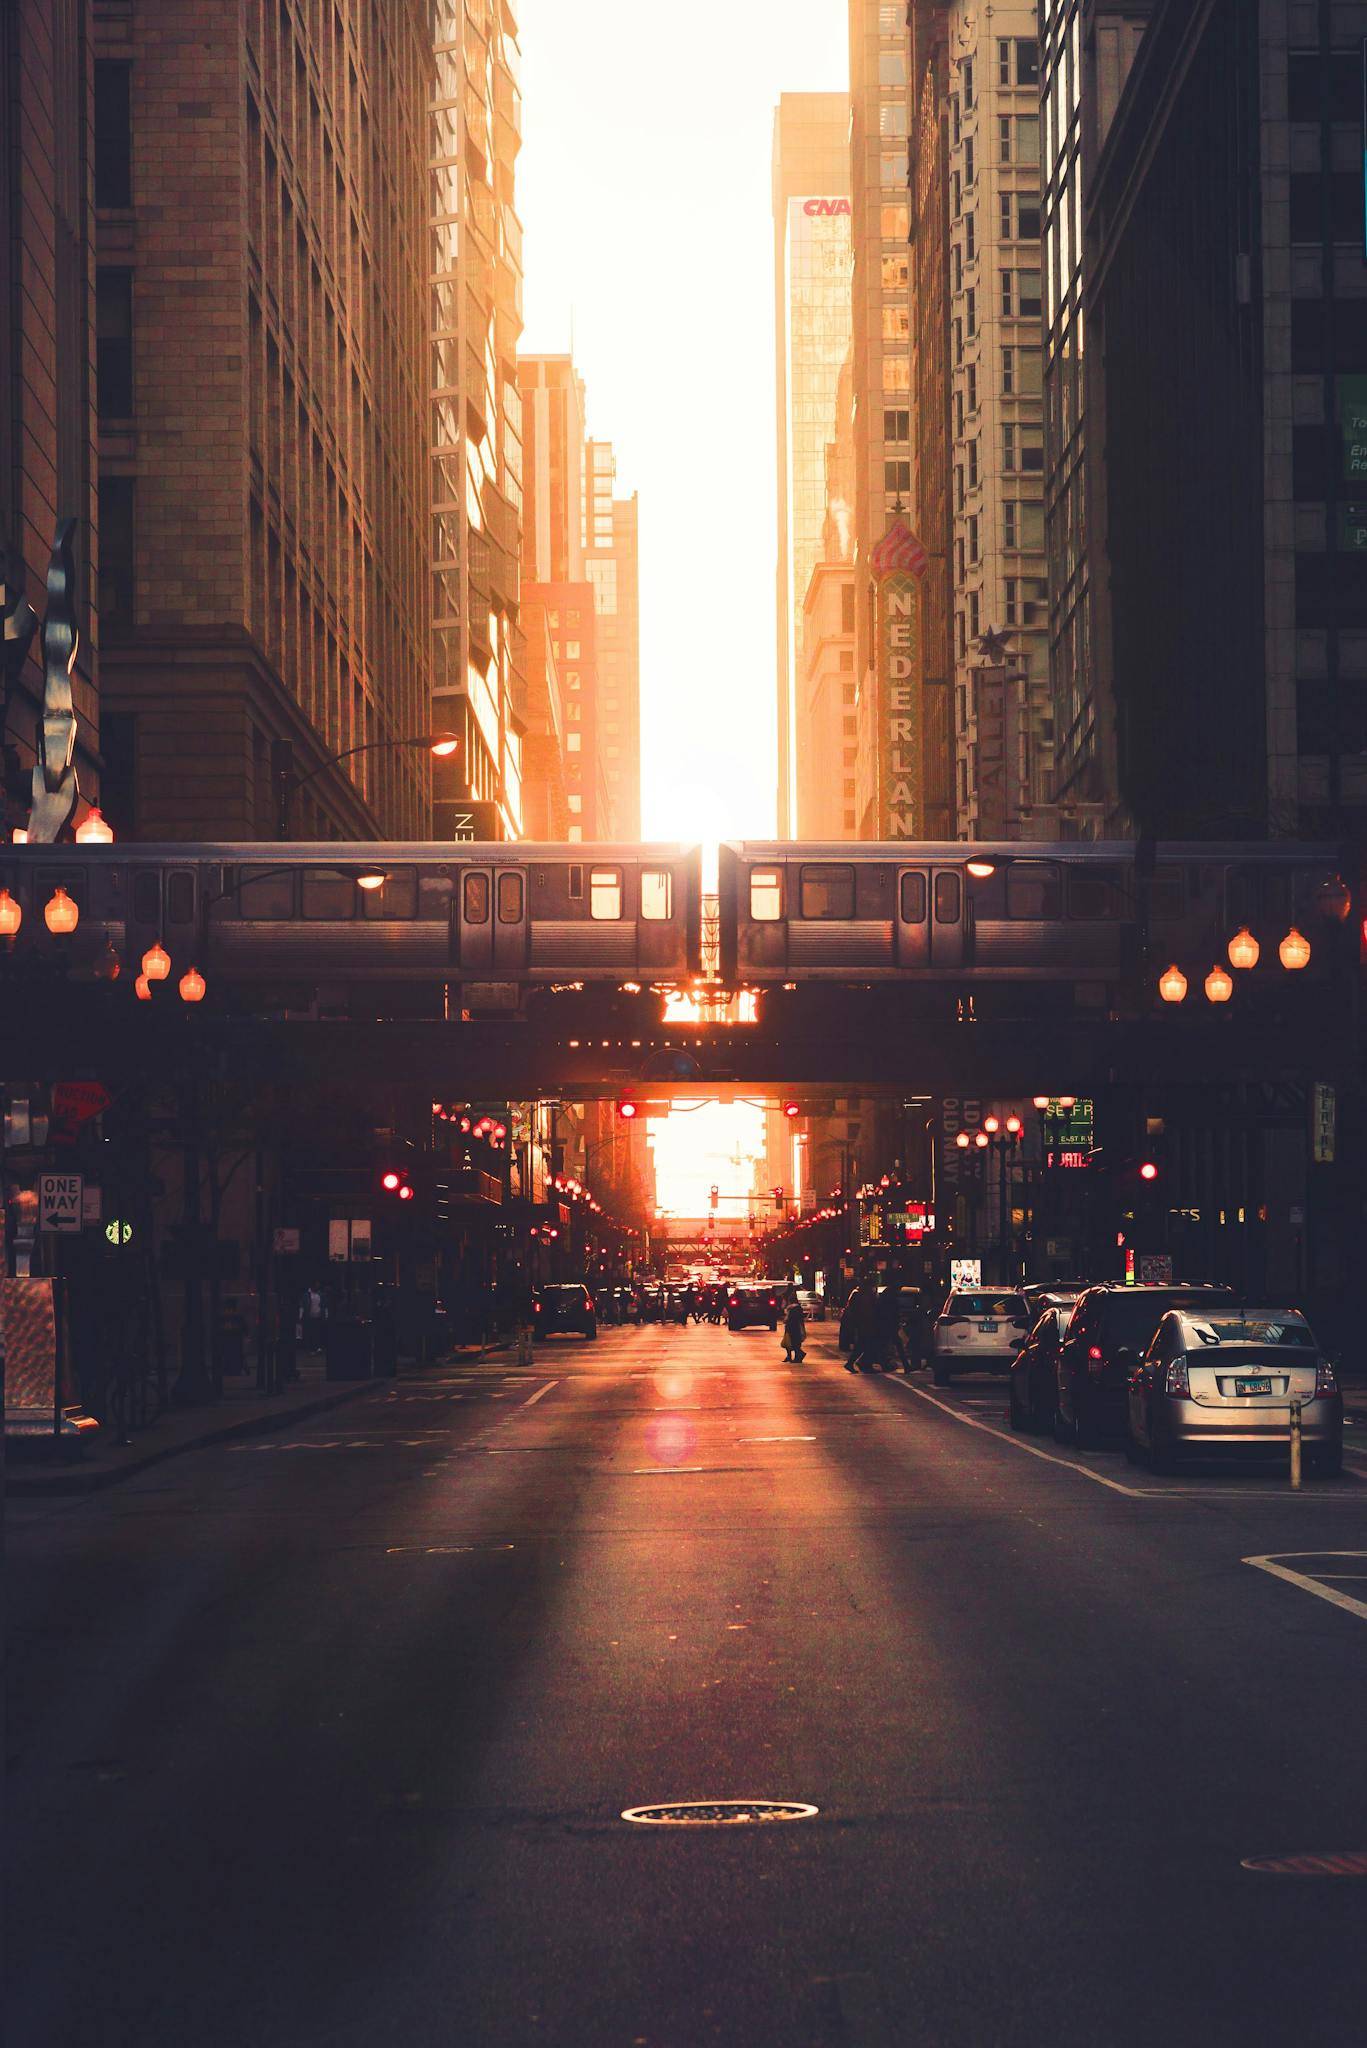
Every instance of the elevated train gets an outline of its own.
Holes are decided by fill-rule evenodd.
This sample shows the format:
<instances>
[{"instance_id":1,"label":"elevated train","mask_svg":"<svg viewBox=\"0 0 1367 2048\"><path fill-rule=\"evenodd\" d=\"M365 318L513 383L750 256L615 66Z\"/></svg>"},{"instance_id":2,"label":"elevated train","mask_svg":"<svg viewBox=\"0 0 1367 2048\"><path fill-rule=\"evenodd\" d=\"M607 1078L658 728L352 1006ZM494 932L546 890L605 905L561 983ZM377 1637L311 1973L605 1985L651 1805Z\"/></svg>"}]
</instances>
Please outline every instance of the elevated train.
<instances>
[{"instance_id":1,"label":"elevated train","mask_svg":"<svg viewBox=\"0 0 1367 2048\"><path fill-rule=\"evenodd\" d=\"M1203 975L1242 926L1273 951L1293 925L1312 939L1309 979L1325 972L1327 949L1317 944L1342 866L1336 848L1277 842L1231 844L728 842L719 849L716 951L704 958L704 861L698 846L451 843L0 846L0 881L24 912L23 940L45 939L42 910L62 887L80 909L72 963L89 962L108 945L126 966L160 938L174 962L240 982L687 983L715 966L728 988L811 982L1119 982L1146 965L1156 976L1172 959Z\"/></svg>"}]
</instances>

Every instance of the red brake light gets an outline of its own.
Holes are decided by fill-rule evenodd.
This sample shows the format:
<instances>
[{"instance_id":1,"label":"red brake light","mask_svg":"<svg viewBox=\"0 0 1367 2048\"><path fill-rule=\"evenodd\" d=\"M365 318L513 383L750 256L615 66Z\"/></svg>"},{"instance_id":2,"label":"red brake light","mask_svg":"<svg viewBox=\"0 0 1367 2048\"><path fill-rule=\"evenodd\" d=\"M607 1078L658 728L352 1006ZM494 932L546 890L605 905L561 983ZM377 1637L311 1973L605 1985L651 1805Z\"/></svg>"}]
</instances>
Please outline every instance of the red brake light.
<instances>
[{"instance_id":1,"label":"red brake light","mask_svg":"<svg viewBox=\"0 0 1367 2048\"><path fill-rule=\"evenodd\" d=\"M1319 1398L1336 1394L1339 1390L1333 1364L1326 1358L1317 1359L1316 1372L1315 1397Z\"/></svg>"},{"instance_id":2,"label":"red brake light","mask_svg":"<svg viewBox=\"0 0 1367 2048\"><path fill-rule=\"evenodd\" d=\"M1166 1395L1177 1398L1190 1398L1190 1391L1187 1361L1185 1355L1179 1355L1170 1361L1166 1368L1164 1390Z\"/></svg>"},{"instance_id":3,"label":"red brake light","mask_svg":"<svg viewBox=\"0 0 1367 2048\"><path fill-rule=\"evenodd\" d=\"M1103 1364L1103 1353L1101 1347L1094 1344L1088 1347L1087 1356L1087 1368L1089 1375L1096 1377L1101 1375Z\"/></svg>"},{"instance_id":4,"label":"red brake light","mask_svg":"<svg viewBox=\"0 0 1367 2048\"><path fill-rule=\"evenodd\" d=\"M1088 1349L1088 1357L1089 1361L1101 1361L1103 1357L1103 1353L1100 1347L1096 1345L1091 1345Z\"/></svg>"}]
</instances>

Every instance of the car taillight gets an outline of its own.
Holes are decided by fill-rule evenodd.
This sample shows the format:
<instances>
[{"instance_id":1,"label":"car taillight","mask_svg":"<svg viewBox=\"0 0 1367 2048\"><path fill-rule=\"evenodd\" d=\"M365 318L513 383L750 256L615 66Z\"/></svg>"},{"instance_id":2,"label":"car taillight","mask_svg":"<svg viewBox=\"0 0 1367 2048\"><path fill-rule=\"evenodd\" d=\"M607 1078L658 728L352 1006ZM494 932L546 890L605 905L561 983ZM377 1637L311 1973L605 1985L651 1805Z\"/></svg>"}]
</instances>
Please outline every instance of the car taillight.
<instances>
[{"instance_id":1,"label":"car taillight","mask_svg":"<svg viewBox=\"0 0 1367 2048\"><path fill-rule=\"evenodd\" d=\"M1316 1366L1315 1397L1320 1398L1335 1395L1340 1391L1332 1362L1326 1359L1318 1359Z\"/></svg>"},{"instance_id":2,"label":"car taillight","mask_svg":"<svg viewBox=\"0 0 1367 2048\"><path fill-rule=\"evenodd\" d=\"M1178 1356L1171 1360L1166 1367L1164 1389L1166 1395L1179 1398L1190 1398L1190 1389L1186 1356Z\"/></svg>"},{"instance_id":3,"label":"car taillight","mask_svg":"<svg viewBox=\"0 0 1367 2048\"><path fill-rule=\"evenodd\" d=\"M1090 1375L1098 1377L1102 1374L1104 1359L1102 1349L1096 1345L1090 1345L1087 1351L1087 1369Z\"/></svg>"}]
</instances>

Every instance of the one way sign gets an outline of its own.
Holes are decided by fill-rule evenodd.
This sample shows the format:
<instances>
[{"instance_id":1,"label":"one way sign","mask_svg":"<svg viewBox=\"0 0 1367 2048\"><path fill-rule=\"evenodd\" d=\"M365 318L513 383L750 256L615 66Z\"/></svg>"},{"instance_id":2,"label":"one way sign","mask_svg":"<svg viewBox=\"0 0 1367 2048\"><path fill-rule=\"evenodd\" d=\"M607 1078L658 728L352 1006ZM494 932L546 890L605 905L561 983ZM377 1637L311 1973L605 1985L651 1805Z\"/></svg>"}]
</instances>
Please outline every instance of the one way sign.
<instances>
[{"instance_id":1,"label":"one way sign","mask_svg":"<svg viewBox=\"0 0 1367 2048\"><path fill-rule=\"evenodd\" d=\"M43 1231L59 1233L80 1233L82 1223L83 1176L79 1174L47 1173L39 1177L40 1206L40 1227Z\"/></svg>"}]
</instances>

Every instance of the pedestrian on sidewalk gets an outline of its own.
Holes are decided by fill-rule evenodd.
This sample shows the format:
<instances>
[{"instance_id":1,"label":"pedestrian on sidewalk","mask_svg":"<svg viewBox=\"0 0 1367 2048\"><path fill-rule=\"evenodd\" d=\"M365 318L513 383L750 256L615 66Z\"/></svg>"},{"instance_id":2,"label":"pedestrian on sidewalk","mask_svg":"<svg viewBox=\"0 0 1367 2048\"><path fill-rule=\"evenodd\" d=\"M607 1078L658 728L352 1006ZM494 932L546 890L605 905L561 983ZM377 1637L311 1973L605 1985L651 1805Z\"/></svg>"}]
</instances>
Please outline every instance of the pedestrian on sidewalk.
<instances>
[{"instance_id":1,"label":"pedestrian on sidewalk","mask_svg":"<svg viewBox=\"0 0 1367 2048\"><path fill-rule=\"evenodd\" d=\"M804 1345L806 1327L805 1316L795 1292L790 1290L784 1316L783 1351L789 1362L802 1362L805 1356Z\"/></svg>"}]
</instances>

